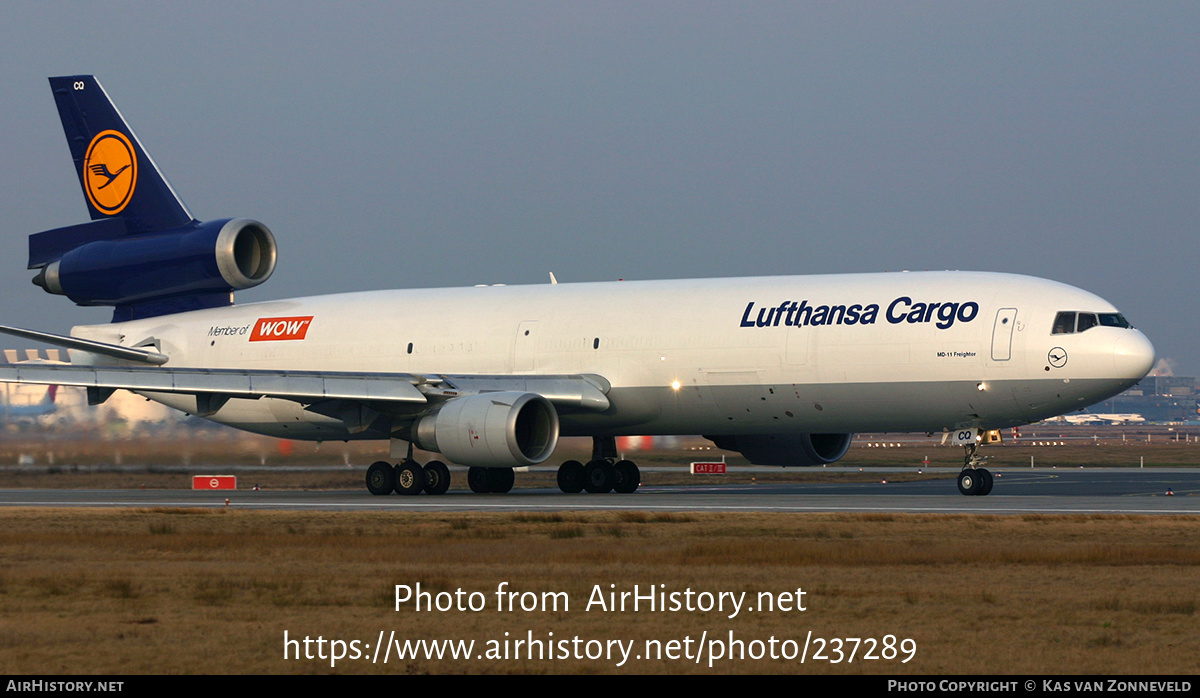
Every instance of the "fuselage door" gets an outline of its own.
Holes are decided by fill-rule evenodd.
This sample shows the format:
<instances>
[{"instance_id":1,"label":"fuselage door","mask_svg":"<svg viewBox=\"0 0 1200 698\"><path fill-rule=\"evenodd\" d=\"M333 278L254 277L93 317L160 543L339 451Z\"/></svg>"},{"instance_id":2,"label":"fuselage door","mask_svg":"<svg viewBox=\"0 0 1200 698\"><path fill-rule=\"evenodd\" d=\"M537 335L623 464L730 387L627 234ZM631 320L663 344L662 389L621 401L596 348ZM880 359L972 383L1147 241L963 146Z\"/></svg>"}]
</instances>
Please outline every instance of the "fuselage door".
<instances>
[{"instance_id":1,"label":"fuselage door","mask_svg":"<svg viewBox=\"0 0 1200 698\"><path fill-rule=\"evenodd\" d=\"M995 361L1008 361L1011 357L1011 349L1013 333L1016 322L1017 308L1001 308L997 314L993 331L991 358Z\"/></svg>"},{"instance_id":2,"label":"fuselage door","mask_svg":"<svg viewBox=\"0 0 1200 698\"><path fill-rule=\"evenodd\" d=\"M514 371L533 371L535 363L535 352L537 340L537 331L538 321L525 321L519 324L514 346Z\"/></svg>"},{"instance_id":3,"label":"fuselage door","mask_svg":"<svg viewBox=\"0 0 1200 698\"><path fill-rule=\"evenodd\" d=\"M787 364L793 366L806 365L808 362L809 346L811 333L805 328L788 328L786 334L786 346L785 351Z\"/></svg>"}]
</instances>

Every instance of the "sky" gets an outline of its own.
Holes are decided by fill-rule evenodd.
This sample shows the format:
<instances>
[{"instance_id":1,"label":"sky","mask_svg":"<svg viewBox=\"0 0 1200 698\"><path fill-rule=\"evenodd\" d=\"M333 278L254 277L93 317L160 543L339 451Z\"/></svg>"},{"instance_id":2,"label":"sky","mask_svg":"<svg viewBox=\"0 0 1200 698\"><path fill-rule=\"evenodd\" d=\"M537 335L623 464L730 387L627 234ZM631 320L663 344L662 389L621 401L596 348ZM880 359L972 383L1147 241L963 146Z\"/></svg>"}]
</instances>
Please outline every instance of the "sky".
<instances>
[{"instance_id":1,"label":"sky","mask_svg":"<svg viewBox=\"0 0 1200 698\"><path fill-rule=\"evenodd\" d=\"M1200 3L980 3L608 2L153 3L9 2L0 30L0 132L6 133L0 194L0 323L64 333L74 324L108 322L110 308L81 308L32 286L25 265L28 234L88 220L46 77L95 74L194 215L202 220L247 216L268 224L281 247L277 272L263 286L237 293L238 302L357 290L473 285L583 281L943 269L1006 271L1054 279L1095 292L1118 306L1182 375L1200 375L1195 280L1200 206Z\"/></svg>"}]
</instances>

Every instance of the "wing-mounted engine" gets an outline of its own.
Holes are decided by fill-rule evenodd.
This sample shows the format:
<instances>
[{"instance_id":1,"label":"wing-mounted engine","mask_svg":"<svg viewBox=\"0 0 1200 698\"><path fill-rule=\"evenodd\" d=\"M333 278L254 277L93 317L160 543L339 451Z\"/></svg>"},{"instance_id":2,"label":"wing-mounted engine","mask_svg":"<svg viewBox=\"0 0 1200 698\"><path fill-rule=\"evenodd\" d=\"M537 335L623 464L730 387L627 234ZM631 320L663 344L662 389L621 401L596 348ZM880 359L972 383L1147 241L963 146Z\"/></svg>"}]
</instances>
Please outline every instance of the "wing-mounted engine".
<instances>
[{"instance_id":1,"label":"wing-mounted engine","mask_svg":"<svg viewBox=\"0 0 1200 698\"><path fill-rule=\"evenodd\" d=\"M559 433L559 423L556 410L549 400L537 394L512 391L503 391L462 396L448 400L434 413L422 417L412 426L412 439L419 448L439 452L452 461L461 465L484 467L513 467L537 464L547 459L555 450Z\"/></svg>"},{"instance_id":2,"label":"wing-mounted engine","mask_svg":"<svg viewBox=\"0 0 1200 698\"><path fill-rule=\"evenodd\" d=\"M719 449L741 452L754 465L803 466L826 465L840 460L848 450L854 434L828 434L737 435L707 436Z\"/></svg>"}]
</instances>

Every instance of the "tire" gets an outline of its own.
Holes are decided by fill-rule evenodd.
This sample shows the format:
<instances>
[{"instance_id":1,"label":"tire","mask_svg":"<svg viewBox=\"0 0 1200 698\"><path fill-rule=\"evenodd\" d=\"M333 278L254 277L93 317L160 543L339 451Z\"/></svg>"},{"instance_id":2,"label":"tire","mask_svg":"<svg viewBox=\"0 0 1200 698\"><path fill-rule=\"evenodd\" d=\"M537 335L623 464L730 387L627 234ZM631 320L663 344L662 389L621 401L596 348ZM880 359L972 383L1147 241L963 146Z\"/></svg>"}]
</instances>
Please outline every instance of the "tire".
<instances>
[{"instance_id":1,"label":"tire","mask_svg":"<svg viewBox=\"0 0 1200 698\"><path fill-rule=\"evenodd\" d=\"M976 469L980 477L980 488L977 495L986 496L991 492L994 482L992 474L987 469Z\"/></svg>"},{"instance_id":2,"label":"tire","mask_svg":"<svg viewBox=\"0 0 1200 698\"><path fill-rule=\"evenodd\" d=\"M398 494L407 495L417 495L425 488L425 478L424 469L414 461L406 461L396 466L395 477L395 489Z\"/></svg>"},{"instance_id":3,"label":"tire","mask_svg":"<svg viewBox=\"0 0 1200 698\"><path fill-rule=\"evenodd\" d=\"M427 494L434 495L442 495L449 489L451 482L451 476L447 466L443 462L434 460L424 466L425 478L424 490Z\"/></svg>"},{"instance_id":4,"label":"tire","mask_svg":"<svg viewBox=\"0 0 1200 698\"><path fill-rule=\"evenodd\" d=\"M391 493L395 487L395 472L392 465L383 461L378 461L369 466L366 473L366 485L369 492L374 495L386 495Z\"/></svg>"},{"instance_id":5,"label":"tire","mask_svg":"<svg viewBox=\"0 0 1200 698\"><path fill-rule=\"evenodd\" d=\"M603 494L612 491L616 479L612 467L607 461L595 460L589 462L584 468L584 488L591 494Z\"/></svg>"},{"instance_id":6,"label":"tire","mask_svg":"<svg viewBox=\"0 0 1200 698\"><path fill-rule=\"evenodd\" d=\"M488 493L490 490L489 479L486 468L476 467L470 467L468 471L468 484L473 493Z\"/></svg>"},{"instance_id":7,"label":"tire","mask_svg":"<svg viewBox=\"0 0 1200 698\"><path fill-rule=\"evenodd\" d=\"M488 468L487 473L488 477L489 491L493 493L506 493L512 490L515 480L515 473L513 469L509 468Z\"/></svg>"},{"instance_id":8,"label":"tire","mask_svg":"<svg viewBox=\"0 0 1200 698\"><path fill-rule=\"evenodd\" d=\"M578 461L570 460L563 463L558 470L557 477L557 483L559 488L563 493L572 494L577 494L583 491L585 481L583 464Z\"/></svg>"},{"instance_id":9,"label":"tire","mask_svg":"<svg viewBox=\"0 0 1200 698\"><path fill-rule=\"evenodd\" d=\"M966 469L961 471L958 477L957 484L960 493L964 495L971 496L979 494L981 483L981 479L976 469Z\"/></svg>"},{"instance_id":10,"label":"tire","mask_svg":"<svg viewBox=\"0 0 1200 698\"><path fill-rule=\"evenodd\" d=\"M613 467L615 481L613 487L614 491L625 494L636 492L640 484L640 470L634 462L627 460L620 460Z\"/></svg>"}]
</instances>

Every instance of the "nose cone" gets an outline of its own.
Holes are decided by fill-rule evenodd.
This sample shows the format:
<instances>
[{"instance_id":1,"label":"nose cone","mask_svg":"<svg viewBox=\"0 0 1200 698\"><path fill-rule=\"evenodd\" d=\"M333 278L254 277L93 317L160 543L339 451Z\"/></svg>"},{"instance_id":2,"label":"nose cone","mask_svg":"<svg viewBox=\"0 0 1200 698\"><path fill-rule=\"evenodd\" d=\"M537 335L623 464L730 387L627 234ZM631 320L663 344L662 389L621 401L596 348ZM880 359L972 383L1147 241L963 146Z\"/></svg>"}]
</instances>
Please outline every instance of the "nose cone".
<instances>
[{"instance_id":1,"label":"nose cone","mask_svg":"<svg viewBox=\"0 0 1200 698\"><path fill-rule=\"evenodd\" d=\"M1149 340L1138 330L1131 329L1121 333L1114 343L1113 354L1115 369L1118 376L1135 382L1144 378L1154 365L1156 360L1155 350Z\"/></svg>"}]
</instances>

